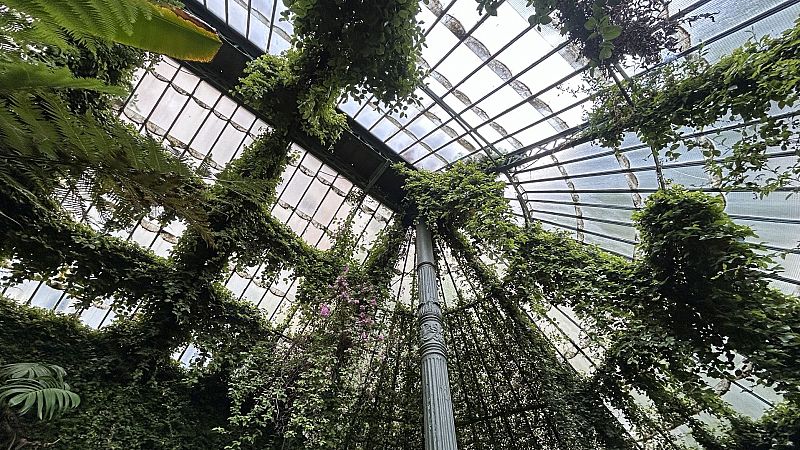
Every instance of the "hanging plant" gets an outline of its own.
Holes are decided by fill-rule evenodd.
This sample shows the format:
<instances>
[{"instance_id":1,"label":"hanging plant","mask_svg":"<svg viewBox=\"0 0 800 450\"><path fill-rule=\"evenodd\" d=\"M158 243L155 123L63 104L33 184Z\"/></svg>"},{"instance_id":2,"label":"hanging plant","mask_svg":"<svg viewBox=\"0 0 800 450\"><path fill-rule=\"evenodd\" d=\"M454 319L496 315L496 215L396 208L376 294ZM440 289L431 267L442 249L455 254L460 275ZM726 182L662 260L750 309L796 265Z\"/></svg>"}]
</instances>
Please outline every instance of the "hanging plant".
<instances>
[{"instance_id":1,"label":"hanging plant","mask_svg":"<svg viewBox=\"0 0 800 450\"><path fill-rule=\"evenodd\" d=\"M377 2L368 2L357 0L285 0L287 10L283 17L293 22L293 45L303 53L300 70L304 77L320 88L358 100L366 100L367 95L372 94L379 100L385 102L391 110L404 111L409 107L401 103L411 96L422 78L423 72L418 64L423 44L422 32L416 17L420 9L419 2L412 0L397 0Z\"/></svg>"},{"instance_id":2,"label":"hanging plant","mask_svg":"<svg viewBox=\"0 0 800 450\"><path fill-rule=\"evenodd\" d=\"M409 208L434 231L440 231L443 226L451 226L462 230L471 238L473 243L484 249L492 247L509 248L515 231L508 202L503 196L506 184L497 180L495 174L489 174L482 170L480 164L473 162L458 162L445 171L432 172L409 169L401 164L394 165L396 169L406 176L404 187L407 193L406 200Z\"/></svg>"},{"instance_id":3,"label":"hanging plant","mask_svg":"<svg viewBox=\"0 0 800 450\"><path fill-rule=\"evenodd\" d=\"M679 32L683 26L699 19L711 17L707 14L686 16L678 19L672 17L669 13L670 2L665 0L647 0L635 2L624 0L528 0L526 6L533 9L533 14L528 19L532 26L555 24L563 35L576 45L580 53L595 66L601 67L605 70L625 60L626 57L633 57L648 65L660 62L662 50L676 51L679 43ZM494 0L477 0L479 13L484 11L495 16L502 1Z\"/></svg>"},{"instance_id":4,"label":"hanging plant","mask_svg":"<svg viewBox=\"0 0 800 450\"><path fill-rule=\"evenodd\" d=\"M797 103L800 90L800 24L798 20L794 27L775 37L766 36L758 40L751 40L710 66L701 59L689 59L679 64L671 64L642 78L623 85L633 104L614 86L601 92L589 117L588 135L607 147L619 147L625 132L634 132L643 142L672 159L679 158L682 145L689 150L699 149L707 162L706 169L714 177L721 180L723 188L744 187L764 195L800 180L800 159L779 167L770 161L769 154L777 150L798 155L798 120L794 114L777 116L776 111L790 112ZM750 124L734 131L740 139L728 144L730 151L724 152L709 139L697 139L689 135L725 120L734 120Z\"/></svg>"}]
</instances>

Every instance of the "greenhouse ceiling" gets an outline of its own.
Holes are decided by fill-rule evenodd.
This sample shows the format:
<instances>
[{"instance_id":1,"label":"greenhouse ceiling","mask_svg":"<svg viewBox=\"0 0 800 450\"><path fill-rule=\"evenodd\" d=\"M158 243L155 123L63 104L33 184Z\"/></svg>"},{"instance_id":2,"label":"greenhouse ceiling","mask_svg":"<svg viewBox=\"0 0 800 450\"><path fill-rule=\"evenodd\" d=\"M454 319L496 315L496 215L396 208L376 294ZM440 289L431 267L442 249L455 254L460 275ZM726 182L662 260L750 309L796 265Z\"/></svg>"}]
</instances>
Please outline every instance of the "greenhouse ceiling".
<instances>
[{"instance_id":1,"label":"greenhouse ceiling","mask_svg":"<svg viewBox=\"0 0 800 450\"><path fill-rule=\"evenodd\" d=\"M356 136L364 142L340 143L332 152L307 145L318 157L339 159L337 170L353 167L359 173L350 175L357 186L375 188L379 199L390 206L402 203L401 178L379 161L404 161L422 170L442 170L461 160L485 156L493 159L508 185L506 193L520 220L538 220L550 228L572 231L577 238L631 258L637 241L630 216L657 187L659 176L705 192L722 192L703 170L703 160L690 153L675 161L654 161L650 149L631 135L618 152L574 139L585 125L585 112L591 108L591 98L584 92L574 93L587 83L580 75L587 70L588 60L582 59L554 28L535 29L526 21L530 11L522 0L503 2L496 16L479 15L473 2L462 0L443 4L437 1L422 3L420 17L426 40L423 65L429 73L424 86L417 91L423 104L404 117L388 113L372 100L340 103ZM753 36L776 34L789 27L800 11L797 1L682 0L670 2L669 12L676 17L714 12L714 20L699 21L684 28L680 52L665 60L691 58L700 53L711 63ZM199 0L187 3L187 8L223 32L232 49L223 48L224 59L210 68L201 65L195 68L227 90L234 86L246 61L264 52L279 53L290 47L292 24L280 19L285 7L281 1ZM790 252L783 264L785 271L775 276L778 285L792 293L800 286L800 261L794 236L800 235L798 196L758 198L744 189L725 193L727 209L734 219L754 228L772 250ZM703 132L724 148L725 135L712 128ZM650 67L624 67L629 77L655 69ZM365 149L381 156L367 159ZM716 127L737 129L735 124ZM776 151L775 159L786 158Z\"/></svg>"},{"instance_id":2,"label":"greenhouse ceiling","mask_svg":"<svg viewBox=\"0 0 800 450\"><path fill-rule=\"evenodd\" d=\"M790 177L768 194L751 179L770 180L771 170L797 163L797 101L770 103L767 118L790 121L791 146L766 145L761 179L749 173L732 186L712 166L738 151L736 141L765 122L730 115L691 130L679 143L654 146L628 130L614 146L587 133L610 90L633 106L626 88L683 62L709 68L742 46L799 27L800 0L646 0L642 3L665 4L670 19L691 18L674 33L675 45L647 62L628 57L599 70L555 25L533 23L540 0L431 0L419 3L418 19L425 42L418 65L424 76L413 92L420 99L401 114L373 95L334 99L347 124L329 137L326 111L301 115L279 103L285 94L299 96L290 82L275 89L266 73L290 80L283 63L299 45L285 3L317 8L336 0L185 0L187 22L222 41L214 59L155 56L118 83L132 87L87 127L89 134L118 119L135 135L151 138L189 168L191 206L179 202L185 184L144 195L147 212L125 212L127 192L88 168L84 176L52 185L44 207L14 192L17 166L0 172L0 231L5 238L0 249L0 365L28 360L65 366L67 375L45 363L23 372L69 382L84 399L62 418L38 423L21 411L19 422L3 396L19 368L0 367L0 422L0 446L18 431L62 448L198 448L422 448L429 450L480 449L752 449L758 439L791 450L800 439L799 379L790 360L800 346L800 185ZM56 106L28 112L2 64L0 94L10 113L0 115L0 136L10 149L9 117L32 123L43 117L73 132ZM700 278L716 290L698 293L682 268L669 283L673 266L698 263L720 271ZM30 125L31 139L40 145L56 132ZM27 0L0 0L0 13L26 6ZM122 180L148 162L180 171L156 157L115 177ZM415 5L412 1L345 2L350 5ZM34 13L50 14L45 0L30 0ZM668 259L676 245L695 260ZM54 33L74 45L86 36ZM20 24L7 16L0 25L7 32ZM16 51L13 32L0 46ZM92 182L112 190L94 196ZM780 256L776 269L760 255ZM89 66L89 70L114 72L112 65ZM34 180L59 177L32 171ZM673 230L684 219L701 223ZM62 313L47 316L25 305ZM92 58L102 59L104 49L91 49ZM306 127L309 115L323 125Z\"/></svg>"}]
</instances>

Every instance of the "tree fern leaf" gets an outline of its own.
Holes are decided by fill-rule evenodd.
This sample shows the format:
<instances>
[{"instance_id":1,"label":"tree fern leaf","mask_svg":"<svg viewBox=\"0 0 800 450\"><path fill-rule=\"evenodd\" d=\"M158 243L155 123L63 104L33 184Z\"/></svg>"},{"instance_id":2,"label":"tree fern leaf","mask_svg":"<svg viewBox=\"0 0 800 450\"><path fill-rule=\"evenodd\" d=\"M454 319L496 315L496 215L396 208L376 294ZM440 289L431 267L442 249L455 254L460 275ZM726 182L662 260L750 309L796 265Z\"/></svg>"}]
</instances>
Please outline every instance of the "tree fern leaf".
<instances>
[{"instance_id":1,"label":"tree fern leaf","mask_svg":"<svg viewBox=\"0 0 800 450\"><path fill-rule=\"evenodd\" d=\"M60 136L55 128L43 115L41 111L33 102L29 95L18 93L11 97L12 107L13 111L27 130L30 142L36 147L36 152L47 158L54 159L56 156L56 147L60 140Z\"/></svg>"},{"instance_id":2,"label":"tree fern leaf","mask_svg":"<svg viewBox=\"0 0 800 450\"><path fill-rule=\"evenodd\" d=\"M89 158L96 154L98 150L90 138L86 134L82 132L80 124L76 121L61 99L52 95L42 95L43 103L43 107L49 114L60 133L74 150L80 150L82 158Z\"/></svg>"},{"instance_id":3,"label":"tree fern leaf","mask_svg":"<svg viewBox=\"0 0 800 450\"><path fill-rule=\"evenodd\" d=\"M5 93L22 90L29 91L41 89L63 89L67 88L78 89L86 89L116 95L124 95L125 89L121 87L109 86L100 80L88 78L75 78L68 68L53 68L40 64L35 64L19 61L8 63L0 63L0 93Z\"/></svg>"},{"instance_id":4,"label":"tree fern leaf","mask_svg":"<svg viewBox=\"0 0 800 450\"><path fill-rule=\"evenodd\" d=\"M24 125L14 116L10 110L9 105L0 103L0 137L2 140L3 146L21 152L30 147L30 141L29 136L25 129Z\"/></svg>"}]
</instances>

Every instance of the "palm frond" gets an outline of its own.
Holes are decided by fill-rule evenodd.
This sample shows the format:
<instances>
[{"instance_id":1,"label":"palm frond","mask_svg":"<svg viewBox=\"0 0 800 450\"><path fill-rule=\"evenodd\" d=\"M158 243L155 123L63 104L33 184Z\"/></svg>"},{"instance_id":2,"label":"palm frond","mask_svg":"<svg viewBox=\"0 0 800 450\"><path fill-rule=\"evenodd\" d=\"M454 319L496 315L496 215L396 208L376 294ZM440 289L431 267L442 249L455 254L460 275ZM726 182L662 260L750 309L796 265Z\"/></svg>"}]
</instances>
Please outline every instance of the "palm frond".
<instances>
[{"instance_id":1,"label":"palm frond","mask_svg":"<svg viewBox=\"0 0 800 450\"><path fill-rule=\"evenodd\" d=\"M124 44L130 46L180 59L200 61L210 61L221 47L221 41L216 33L212 29L183 11L172 7L153 4L146 0L119 0L115 3L104 0L1 0L6 6L35 18L42 24L55 29L64 29L71 35L80 40L90 36Z\"/></svg>"},{"instance_id":2,"label":"palm frond","mask_svg":"<svg viewBox=\"0 0 800 450\"><path fill-rule=\"evenodd\" d=\"M80 403L80 397L70 389L63 379L66 374L65 370L57 365L37 363L16 363L0 367L0 380L5 380L0 386L0 404L5 403L11 408L16 410L23 415L35 410L39 419L50 419L70 409L76 408Z\"/></svg>"}]
</instances>

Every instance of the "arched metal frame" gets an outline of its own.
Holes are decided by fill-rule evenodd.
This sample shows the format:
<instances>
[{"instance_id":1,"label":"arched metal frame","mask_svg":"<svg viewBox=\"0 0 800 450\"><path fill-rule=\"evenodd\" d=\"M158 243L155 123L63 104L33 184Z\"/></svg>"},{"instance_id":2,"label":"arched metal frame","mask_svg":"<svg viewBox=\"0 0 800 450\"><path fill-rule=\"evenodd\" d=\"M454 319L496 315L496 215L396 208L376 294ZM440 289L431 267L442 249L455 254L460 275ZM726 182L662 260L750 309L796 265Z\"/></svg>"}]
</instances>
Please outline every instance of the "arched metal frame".
<instances>
[{"instance_id":1,"label":"arched metal frame","mask_svg":"<svg viewBox=\"0 0 800 450\"><path fill-rule=\"evenodd\" d=\"M443 170L458 161L484 155L502 162L498 169L507 180L509 200L519 206L514 212L521 221L538 221L554 229L572 231L579 240L597 244L615 253L632 259L637 240L629 217L657 187L656 171L698 190L719 192L718 186L703 173L703 160L684 158L674 161L654 161L650 149L631 137L619 149L604 149L574 139L583 126L581 111L592 103L589 97L573 96L565 100L554 95L562 86L579 82L586 65L554 29L538 31L526 24L524 0L510 0L501 6L499 17L476 16L474 0L452 0L445 5L434 0L422 5L426 37L444 42L434 56L425 55L430 72L427 87L419 92L426 102L406 119L382 113L372 101L340 105L351 117L352 136L333 156L319 149L298 147L301 156L286 171L273 212L309 242L324 248L330 228L353 207L359 208L360 240L368 244L392 217L400 199L389 189L394 179L388 163L402 160L420 169ZM163 60L153 72L140 74L133 94L122 107L121 116L180 154L216 173L240 151L266 123L224 93L229 86L207 67ZM734 15L690 31L691 40L676 59L704 50L708 59L717 58L753 35L781 32L800 14L800 0L748 2L741 0L674 0L674 14L735 10ZM187 0L187 7L212 23L223 35L234 68L260 52L278 53L288 47L292 26L277 20L283 6L279 0ZM800 290L800 254L796 240L800 233L800 199L776 194L761 201L745 190L725 194L732 219L755 228L771 250L787 252L784 273L774 276L776 285L790 292ZM271 319L277 319L291 301L296 282L283 282L279 273L269 280L260 279L261 266L230 275L226 283L239 298L246 298L268 311ZM582 324L568 311L554 307L546 317L530 317L557 342L562 357L577 368L593 366L593 357L581 346ZM30 281L1 291L28 304L66 311L72 301L64 292L42 282ZM120 235L162 254L168 251L182 231L180 223L162 228L145 220ZM450 299L457 313L459 292L444 286L457 285L458 269L452 271L443 257L439 267L443 305ZM733 387L747 394L753 412L770 406L775 398L763 389L737 381ZM84 322L99 328L114 318L109 308L99 305L81 313ZM361 187L376 195L350 206L344 198ZM713 139L713 133L734 130L742 124L728 124L696 133L698 138ZM542 45L538 52L517 62L520 48L535 42ZM531 76L553 70L560 70L539 86ZM89 224L99 219L89 204L80 218ZM504 119L519 114L529 119L514 128ZM412 273L404 266L397 293L400 300L403 282ZM186 362L192 357L191 347L176 355ZM772 159L793 157L785 152L773 152ZM487 90L474 90L482 82L492 82ZM240 73L227 73L221 76L234 81ZM776 115L795 115L796 111L779 111ZM359 159L362 167L349 167Z\"/></svg>"}]
</instances>

